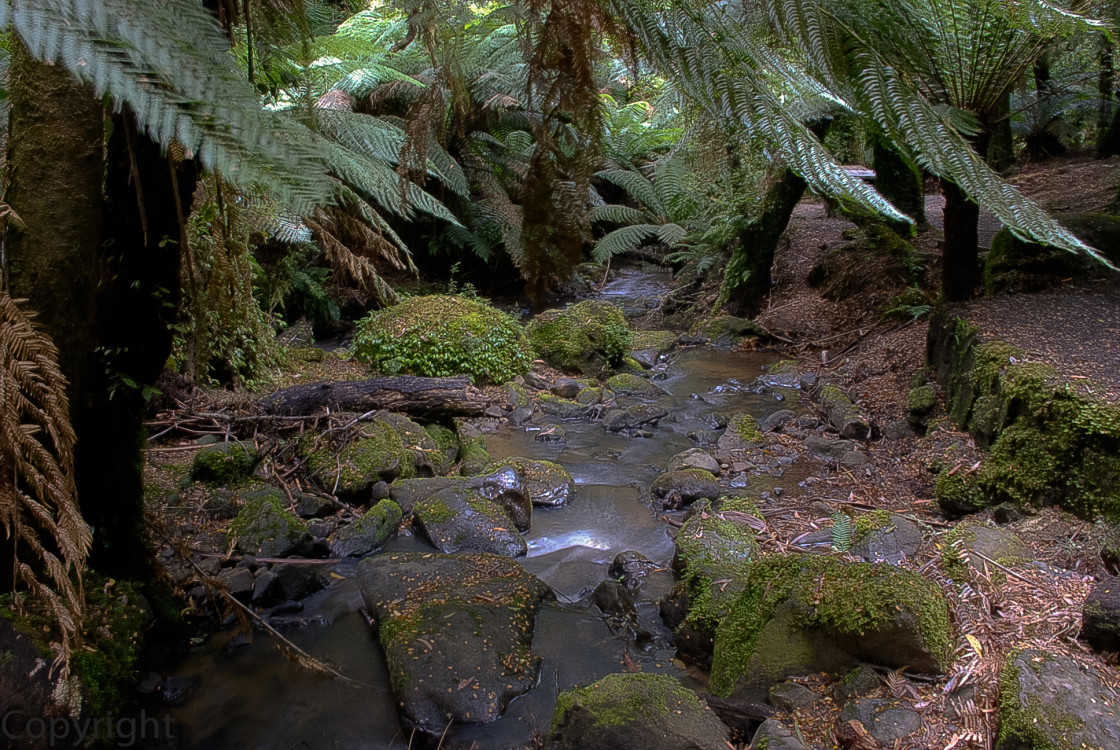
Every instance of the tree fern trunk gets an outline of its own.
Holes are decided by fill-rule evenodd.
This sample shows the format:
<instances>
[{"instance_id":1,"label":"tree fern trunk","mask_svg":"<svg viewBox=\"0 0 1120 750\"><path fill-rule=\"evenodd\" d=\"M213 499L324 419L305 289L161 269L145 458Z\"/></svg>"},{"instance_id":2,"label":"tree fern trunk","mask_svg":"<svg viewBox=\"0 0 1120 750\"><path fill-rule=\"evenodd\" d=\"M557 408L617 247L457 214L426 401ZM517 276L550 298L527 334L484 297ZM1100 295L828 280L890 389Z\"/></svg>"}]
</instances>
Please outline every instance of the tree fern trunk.
<instances>
[{"instance_id":1,"label":"tree fern trunk","mask_svg":"<svg viewBox=\"0 0 1120 750\"><path fill-rule=\"evenodd\" d=\"M763 200L760 214L741 229L723 278L715 310L729 304L737 314L752 316L758 312L771 286L771 269L779 239L787 227L794 208L804 193L806 182L798 175L784 166L770 184Z\"/></svg>"},{"instance_id":2,"label":"tree fern trunk","mask_svg":"<svg viewBox=\"0 0 1120 750\"><path fill-rule=\"evenodd\" d=\"M98 282L96 257L101 244L101 200L104 109L90 87L77 85L62 66L43 64L31 58L19 41L12 40L10 77L11 113L9 139L9 183L6 200L25 227L22 231L10 229L7 240L12 297L29 299L38 313L37 321L53 339L59 351L60 368L69 382L71 404L82 403L86 366L91 350L90 340L95 290Z\"/></svg>"},{"instance_id":3,"label":"tree fern trunk","mask_svg":"<svg viewBox=\"0 0 1120 750\"><path fill-rule=\"evenodd\" d=\"M990 118L990 130L991 136L985 159L991 168L1001 174L1005 174L1014 166L1015 160L1010 114L1010 97L1011 91L1009 87L999 99L999 103Z\"/></svg>"},{"instance_id":4,"label":"tree fern trunk","mask_svg":"<svg viewBox=\"0 0 1120 750\"><path fill-rule=\"evenodd\" d=\"M944 217L944 244L942 258L942 293L945 300L956 301L970 299L979 281L978 236L979 206L968 199L960 188L945 179L940 183L945 198Z\"/></svg>"},{"instance_id":5,"label":"tree fern trunk","mask_svg":"<svg viewBox=\"0 0 1120 750\"><path fill-rule=\"evenodd\" d=\"M1106 158L1114 154L1120 154L1120 109L1117 105L1115 94L1114 47L1108 36L1102 33L1099 38L1100 47L1098 56L1099 68L1098 88L1100 99L1098 118L1098 132L1096 144L1096 157Z\"/></svg>"},{"instance_id":6,"label":"tree fern trunk","mask_svg":"<svg viewBox=\"0 0 1120 750\"><path fill-rule=\"evenodd\" d=\"M873 156L876 189L897 208L912 218L918 226L924 226L926 222L924 207L925 202L921 174L901 157L886 140L876 137L873 146ZM906 236L910 235L910 227L904 224L898 229L903 229Z\"/></svg>"}]
</instances>

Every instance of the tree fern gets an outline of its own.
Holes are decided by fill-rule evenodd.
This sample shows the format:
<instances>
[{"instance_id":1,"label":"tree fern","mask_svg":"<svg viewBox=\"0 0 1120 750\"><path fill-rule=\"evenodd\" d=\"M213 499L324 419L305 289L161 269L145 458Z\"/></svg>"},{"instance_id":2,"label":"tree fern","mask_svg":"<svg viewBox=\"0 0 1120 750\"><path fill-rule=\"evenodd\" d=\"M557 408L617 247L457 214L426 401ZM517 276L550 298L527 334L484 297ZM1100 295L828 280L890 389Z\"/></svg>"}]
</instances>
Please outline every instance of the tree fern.
<instances>
[{"instance_id":1,"label":"tree fern","mask_svg":"<svg viewBox=\"0 0 1120 750\"><path fill-rule=\"evenodd\" d=\"M34 314L21 309L5 290L0 290L0 522L15 553L12 559L14 579L24 585L48 607L60 626L59 656L66 658L80 621L83 604L80 575L91 543L91 531L79 512L74 479L74 445L76 440L70 421L66 382L57 365L57 351L50 339L32 325Z\"/></svg>"}]
</instances>

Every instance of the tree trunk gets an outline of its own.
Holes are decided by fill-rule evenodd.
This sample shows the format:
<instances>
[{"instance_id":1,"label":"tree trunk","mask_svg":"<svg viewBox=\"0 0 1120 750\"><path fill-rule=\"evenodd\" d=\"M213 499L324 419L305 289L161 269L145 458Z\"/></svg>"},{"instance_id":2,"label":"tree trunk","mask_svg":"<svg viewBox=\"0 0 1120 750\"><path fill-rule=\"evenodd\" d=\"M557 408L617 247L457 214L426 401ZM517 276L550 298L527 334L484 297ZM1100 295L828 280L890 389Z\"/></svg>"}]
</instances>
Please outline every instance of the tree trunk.
<instances>
[{"instance_id":1,"label":"tree trunk","mask_svg":"<svg viewBox=\"0 0 1120 750\"><path fill-rule=\"evenodd\" d=\"M10 221L7 242L11 291L14 298L27 298L38 313L37 321L57 345L61 369L70 384L71 414L76 414L84 401L85 374L91 349L91 325L98 279L96 258L101 244L101 200L104 108L90 87L78 85L63 67L41 63L31 58L21 43L12 39L10 77L9 183L6 200L25 228L18 230Z\"/></svg>"},{"instance_id":2,"label":"tree trunk","mask_svg":"<svg viewBox=\"0 0 1120 750\"><path fill-rule=\"evenodd\" d=\"M759 311L771 285L771 269L779 240L788 225L793 210L804 193L806 184L802 178L791 170L783 167L771 182L763 199L760 214L741 229L723 278L719 295L715 306L717 310L730 303L737 314L753 317Z\"/></svg>"},{"instance_id":3,"label":"tree trunk","mask_svg":"<svg viewBox=\"0 0 1120 750\"><path fill-rule=\"evenodd\" d=\"M999 99L999 103L990 119L990 141L985 158L989 166L998 173L1005 174L1014 166L1015 160L1010 114L1010 101L1011 91L1010 86Z\"/></svg>"},{"instance_id":4,"label":"tree trunk","mask_svg":"<svg viewBox=\"0 0 1120 750\"><path fill-rule=\"evenodd\" d=\"M1050 125L1058 120L1054 86L1053 86L1047 53L1043 52L1036 60L1033 67L1033 74L1038 102L1035 108L1038 126L1026 138L1026 148L1029 158L1034 161L1041 161L1051 157L1065 155L1066 149Z\"/></svg>"},{"instance_id":5,"label":"tree trunk","mask_svg":"<svg viewBox=\"0 0 1120 750\"><path fill-rule=\"evenodd\" d=\"M942 293L945 300L956 301L970 299L980 279L979 272L978 239L979 206L967 198L961 189L951 182L941 179L941 187L945 198L944 217L944 244L942 258Z\"/></svg>"},{"instance_id":6,"label":"tree trunk","mask_svg":"<svg viewBox=\"0 0 1120 750\"><path fill-rule=\"evenodd\" d=\"M1098 56L1099 66L1098 88L1100 99L1098 117L1098 132L1096 144L1096 156L1101 159L1120 153L1120 111L1115 98L1115 84L1113 44L1105 33L1100 33L1099 38L1100 47Z\"/></svg>"},{"instance_id":7,"label":"tree trunk","mask_svg":"<svg viewBox=\"0 0 1120 750\"><path fill-rule=\"evenodd\" d=\"M127 106L113 118L113 132L106 148L104 219L105 235L100 260L102 282L98 292L93 334L103 356L90 373L90 394L81 423L76 477L85 518L97 531L90 561L96 569L110 576L146 579L152 564L144 528L142 474L144 439L143 419L145 400L142 389L156 381L170 353L179 297L180 218L188 213L198 175L193 162L181 163L174 173L159 147L138 131L134 114Z\"/></svg>"},{"instance_id":8,"label":"tree trunk","mask_svg":"<svg viewBox=\"0 0 1120 750\"><path fill-rule=\"evenodd\" d=\"M873 157L876 189L898 209L913 219L916 225L920 227L926 224L924 206L925 202L921 173L902 158L889 142L881 137L875 137L873 147ZM910 236L909 227L904 225L904 236Z\"/></svg>"}]
</instances>

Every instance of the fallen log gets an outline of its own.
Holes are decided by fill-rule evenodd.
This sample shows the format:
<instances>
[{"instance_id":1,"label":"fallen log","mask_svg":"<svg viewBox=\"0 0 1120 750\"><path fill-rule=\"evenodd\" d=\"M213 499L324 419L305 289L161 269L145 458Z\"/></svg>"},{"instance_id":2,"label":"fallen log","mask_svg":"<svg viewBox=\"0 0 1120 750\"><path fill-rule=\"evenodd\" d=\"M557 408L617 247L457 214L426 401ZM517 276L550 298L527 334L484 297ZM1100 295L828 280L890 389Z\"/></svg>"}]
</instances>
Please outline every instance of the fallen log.
<instances>
[{"instance_id":1,"label":"fallen log","mask_svg":"<svg viewBox=\"0 0 1120 750\"><path fill-rule=\"evenodd\" d=\"M379 409L433 417L480 416L489 404L483 392L465 376L450 378L435 378L405 375L380 377L357 381L326 381L290 387L276 392L260 401L262 408L268 414L301 415L312 414L323 410L364 412Z\"/></svg>"}]
</instances>

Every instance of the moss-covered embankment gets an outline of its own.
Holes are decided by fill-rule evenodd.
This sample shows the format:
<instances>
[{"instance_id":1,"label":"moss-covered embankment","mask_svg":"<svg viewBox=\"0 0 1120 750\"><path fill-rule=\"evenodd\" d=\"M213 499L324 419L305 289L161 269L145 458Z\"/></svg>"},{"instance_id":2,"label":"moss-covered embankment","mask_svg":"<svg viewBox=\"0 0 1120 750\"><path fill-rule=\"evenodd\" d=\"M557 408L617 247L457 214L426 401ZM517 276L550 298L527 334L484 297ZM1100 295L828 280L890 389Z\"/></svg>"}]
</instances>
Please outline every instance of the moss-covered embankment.
<instances>
[{"instance_id":1,"label":"moss-covered embankment","mask_svg":"<svg viewBox=\"0 0 1120 750\"><path fill-rule=\"evenodd\" d=\"M1002 502L1039 505L1057 504L1087 519L1099 514L1120 521L1120 405L1098 397L1088 381L1062 372L1048 363L1031 360L1023 349L982 334L981 329L961 316L957 308L942 308L931 317L926 356L945 392L947 408L954 422L969 432L988 453L978 467L952 467L941 472L935 489L939 504L948 514L962 514ZM1088 352L1098 342L1085 342Z\"/></svg>"}]
</instances>

